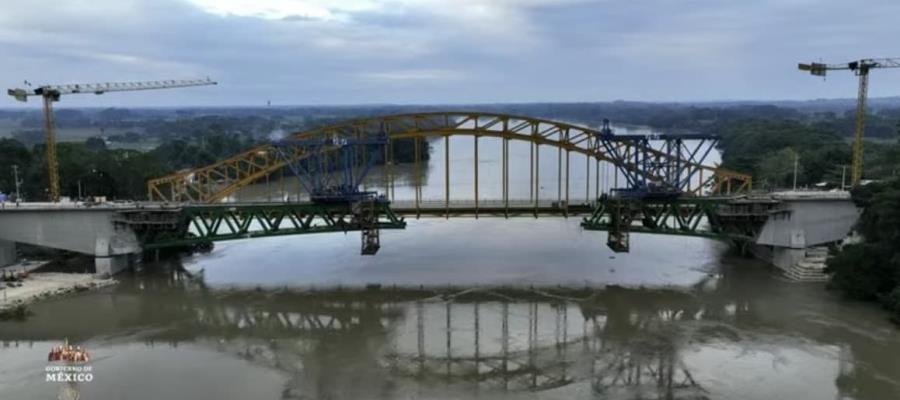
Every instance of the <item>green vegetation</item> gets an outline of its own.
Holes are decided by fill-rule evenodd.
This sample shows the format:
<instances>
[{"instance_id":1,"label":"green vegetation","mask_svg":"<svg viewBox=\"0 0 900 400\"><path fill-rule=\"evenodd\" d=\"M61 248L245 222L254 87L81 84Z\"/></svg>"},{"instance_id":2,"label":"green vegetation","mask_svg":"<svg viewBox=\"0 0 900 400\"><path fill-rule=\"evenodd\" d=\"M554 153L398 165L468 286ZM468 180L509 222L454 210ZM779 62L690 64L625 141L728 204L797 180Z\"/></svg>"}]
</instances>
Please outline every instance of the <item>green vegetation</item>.
<instances>
[{"instance_id":1,"label":"green vegetation","mask_svg":"<svg viewBox=\"0 0 900 400\"><path fill-rule=\"evenodd\" d=\"M787 188L793 186L793 168L796 157L798 161L798 186L808 186L827 181L835 186L841 185L842 166L851 164L851 146L833 131L792 120L748 120L728 123L722 131L723 166L738 171L751 173L754 177L756 187L764 189Z\"/></svg>"},{"instance_id":2,"label":"green vegetation","mask_svg":"<svg viewBox=\"0 0 900 400\"><path fill-rule=\"evenodd\" d=\"M56 115L61 154L71 158L59 162L74 165L71 171L63 167L62 184L64 195L76 196L79 180L84 194L103 194L118 198L142 198L145 194L140 181L177 170L211 163L257 144L277 139L287 133L305 130L357 117L437 110L445 107L423 106L366 106L356 107L241 108L203 109L59 109ZM463 108L528 115L596 126L606 117L615 124L638 125L669 133L695 132L720 135L723 167L753 174L755 189L779 189L792 187L794 158L799 160L797 184L803 188L825 182L830 187L839 187L846 166L848 182L854 118L852 102L825 102L762 104L663 104L624 102L602 103L483 105ZM28 199L42 199L46 184L40 111L2 111L0 118L5 134L13 139L0 142L0 192L12 192L14 188L10 171L11 164L19 164ZM900 174L900 146L896 139L900 124L898 101L874 101L867 125L867 138L872 139L865 148L865 179L885 179ZM397 162L413 161L412 141L397 141L394 150ZM140 171L137 177L124 177L124 171ZM422 151L423 160L428 158L428 151Z\"/></svg>"},{"instance_id":3,"label":"green vegetation","mask_svg":"<svg viewBox=\"0 0 900 400\"><path fill-rule=\"evenodd\" d=\"M831 286L841 291L851 298L868 301L879 301L890 313L893 321L900 324L900 179L866 185L853 190L853 197L858 206L863 207L864 210L856 228L863 238L861 243L847 245L828 260L828 271L833 273Z\"/></svg>"},{"instance_id":4,"label":"green vegetation","mask_svg":"<svg viewBox=\"0 0 900 400\"><path fill-rule=\"evenodd\" d=\"M58 143L57 150L60 171L61 189L64 195L76 197L79 192L79 185L84 195L106 196L111 199L130 198L134 196L141 197L146 190L146 179L161 174L166 170L155 155L129 150L110 150L95 144L91 146L85 143ZM0 176L0 190L9 193L14 193L14 184L10 166L17 165L19 169L22 195L27 199L36 200L46 198L47 177L46 170L45 145L35 145L30 150L20 143L12 139L0 139L0 167L3 172Z\"/></svg>"},{"instance_id":5,"label":"green vegetation","mask_svg":"<svg viewBox=\"0 0 900 400\"><path fill-rule=\"evenodd\" d=\"M105 196L109 199L146 199L146 181L181 169L210 164L245 150L255 145L277 139L285 133L302 129L277 118L201 116L179 118L172 121L154 119L130 122L129 127L144 131L143 135L133 131L106 137L94 136L80 142L60 141L57 145L57 157L59 162L61 195L75 198L79 196ZM48 185L43 131L28 129L15 131L12 138L0 139L0 192L15 193L12 165L18 166L22 183L21 191L24 198L30 200L42 200L47 198L46 189ZM411 162L415 154L412 139L394 141L394 159L399 162ZM162 143L147 152L123 147L122 143L133 144L151 141ZM78 114L64 113L70 119L68 124L85 123L83 119L71 120ZM309 127L331 122L325 118L303 125ZM422 160L428 160L428 143L423 141ZM376 163L383 163L382 152L373 150ZM107 115L124 117L132 114L106 112ZM106 121L107 124L125 123Z\"/></svg>"}]
</instances>

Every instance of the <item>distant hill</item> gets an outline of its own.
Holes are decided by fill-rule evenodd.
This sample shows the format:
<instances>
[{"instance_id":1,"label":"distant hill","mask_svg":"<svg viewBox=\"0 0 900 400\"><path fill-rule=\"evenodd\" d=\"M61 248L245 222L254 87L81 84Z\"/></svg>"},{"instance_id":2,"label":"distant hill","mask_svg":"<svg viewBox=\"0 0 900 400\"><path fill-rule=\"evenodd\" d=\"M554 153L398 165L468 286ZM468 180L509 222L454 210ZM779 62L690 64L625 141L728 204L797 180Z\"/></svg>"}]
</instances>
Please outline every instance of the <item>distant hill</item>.
<instances>
[{"instance_id":1,"label":"distant hill","mask_svg":"<svg viewBox=\"0 0 900 400\"><path fill-rule=\"evenodd\" d=\"M687 104L706 107L726 107L756 105L772 105L787 108L791 108L803 112L840 112L855 109L857 104L857 98L840 98L836 99L789 100L761 101L750 100L744 101L710 102L676 103L674 104ZM900 96L887 97L868 98L867 105L870 112L879 110L900 108Z\"/></svg>"},{"instance_id":2,"label":"distant hill","mask_svg":"<svg viewBox=\"0 0 900 400\"><path fill-rule=\"evenodd\" d=\"M276 115L321 114L345 115L356 114L372 114L436 110L485 109L512 109L542 107L559 108L591 106L610 109L659 107L675 109L692 107L709 108L728 108L754 106L773 106L792 109L805 113L826 112L840 112L856 109L856 98L837 98L833 99L790 100L752 100L681 102L654 102L619 100L609 102L493 103L452 104L448 105L436 104L405 105L387 104L367 104L340 106L326 105L319 106L311 105L281 106L175 107L90 108L68 108L63 105L56 106L60 109L78 110L87 115L101 114L105 117L115 116L120 118L213 115ZM900 96L868 98L869 110L875 112L884 109L900 109ZM27 115L40 117L39 109L6 108L0 107L0 119L11 118L20 118Z\"/></svg>"}]
</instances>

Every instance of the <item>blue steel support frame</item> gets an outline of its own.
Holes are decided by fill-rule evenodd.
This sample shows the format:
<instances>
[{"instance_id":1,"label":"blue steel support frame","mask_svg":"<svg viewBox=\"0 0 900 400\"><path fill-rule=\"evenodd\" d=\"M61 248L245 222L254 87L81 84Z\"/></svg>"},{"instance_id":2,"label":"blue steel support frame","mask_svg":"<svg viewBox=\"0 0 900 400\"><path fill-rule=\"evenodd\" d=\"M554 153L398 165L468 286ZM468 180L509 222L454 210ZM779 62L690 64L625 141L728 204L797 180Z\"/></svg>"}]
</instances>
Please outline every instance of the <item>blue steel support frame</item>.
<instances>
[{"instance_id":1,"label":"blue steel support frame","mask_svg":"<svg viewBox=\"0 0 900 400\"><path fill-rule=\"evenodd\" d=\"M334 135L308 139L290 139L273 142L279 157L283 159L288 167L308 192L313 200L340 201L352 201L375 197L375 192L363 192L358 189L376 161L376 157L362 157L366 161L359 170L355 168L358 156L357 149L361 147L365 152L370 145L384 146L388 144L387 134L382 130L379 134L372 137L356 138L348 138ZM340 182L335 182L330 178L334 171L328 166L332 155L336 155L337 163L340 167ZM299 146L308 156L304 158L290 157L290 150L295 150Z\"/></svg>"},{"instance_id":2,"label":"blue steel support frame","mask_svg":"<svg viewBox=\"0 0 900 400\"><path fill-rule=\"evenodd\" d=\"M614 188L621 195L630 197L679 196L688 190L691 182L697 171L691 164L704 164L712 149L718 144L719 137L714 135L700 134L672 135L665 134L643 135L617 135L610 129L608 120L604 120L603 128L599 130L595 141L597 147L602 146L611 157L620 165L630 163L638 167L634 169L619 169L626 179L626 188ZM621 143L632 144L633 153L623 152ZM664 179L653 179L654 176L662 176Z\"/></svg>"}]
</instances>

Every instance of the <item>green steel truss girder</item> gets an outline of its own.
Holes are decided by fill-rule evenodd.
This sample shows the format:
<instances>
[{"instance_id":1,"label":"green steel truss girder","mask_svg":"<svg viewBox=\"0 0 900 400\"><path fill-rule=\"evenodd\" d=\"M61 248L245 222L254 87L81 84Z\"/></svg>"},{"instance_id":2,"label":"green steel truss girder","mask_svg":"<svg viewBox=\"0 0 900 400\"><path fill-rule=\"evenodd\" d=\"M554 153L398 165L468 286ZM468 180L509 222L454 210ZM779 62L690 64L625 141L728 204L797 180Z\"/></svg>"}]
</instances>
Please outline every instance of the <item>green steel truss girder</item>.
<instances>
[{"instance_id":1,"label":"green steel truss girder","mask_svg":"<svg viewBox=\"0 0 900 400\"><path fill-rule=\"evenodd\" d=\"M738 232L731 228L731 224L721 218L719 212L721 206L728 203L729 198L690 198L668 199L628 199L608 197L601 197L591 215L583 219L581 226L586 230L609 231L608 245L615 251L628 252L628 234L631 232L689 236L728 240L744 241L753 239L744 232Z\"/></svg>"},{"instance_id":2,"label":"green steel truss girder","mask_svg":"<svg viewBox=\"0 0 900 400\"><path fill-rule=\"evenodd\" d=\"M118 220L131 226L140 238L145 250L165 248L204 245L217 241L273 236L336 232L363 231L369 229L405 229L406 221L394 213L387 202L374 202L375 222L374 226L358 217L359 210L354 210L355 205L345 204L286 203L276 204L209 205L188 205L165 213L148 210L137 212L124 213Z\"/></svg>"}]
</instances>

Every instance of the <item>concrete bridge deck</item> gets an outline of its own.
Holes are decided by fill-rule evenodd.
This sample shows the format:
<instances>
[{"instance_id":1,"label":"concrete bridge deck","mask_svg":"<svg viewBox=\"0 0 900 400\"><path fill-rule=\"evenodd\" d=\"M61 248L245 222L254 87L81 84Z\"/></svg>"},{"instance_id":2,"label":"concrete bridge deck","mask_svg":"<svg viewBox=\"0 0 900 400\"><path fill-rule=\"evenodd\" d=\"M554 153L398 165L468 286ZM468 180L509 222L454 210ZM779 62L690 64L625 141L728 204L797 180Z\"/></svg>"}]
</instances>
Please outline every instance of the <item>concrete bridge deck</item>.
<instances>
[{"instance_id":1,"label":"concrete bridge deck","mask_svg":"<svg viewBox=\"0 0 900 400\"><path fill-rule=\"evenodd\" d=\"M222 240L286 234L355 230L346 223L353 220L352 216L340 215L340 220L322 228L310 225L311 218L332 219L330 212L309 212L303 207L316 207L295 203L228 203L202 204L124 201L99 203L0 203L0 265L14 261L15 252L10 243L25 243L96 256L98 272L114 273L127 255L141 253L145 246L133 227L123 221L122 216L127 213L140 212L177 215L189 209L194 220L192 229L206 223L214 235L223 229L232 229L231 234L210 236L208 240ZM795 263L808 247L841 241L846 237L858 218L859 212L846 192L780 192L757 197L746 196L714 199L709 201L779 204L768 208L759 216L765 220L755 239L755 244L770 249L769 261L780 266ZM411 217L522 217L553 216L564 217L590 214L595 209L596 203L567 204L557 201L543 200L536 202L529 200L510 199L506 200L484 200L418 201L396 201L391 204L391 213ZM206 221L217 213L221 223L213 226ZM294 227L278 228L282 221L292 221ZM251 233L248 229L261 229L267 232ZM399 227L387 222L381 228ZM257 213L252 219L244 214Z\"/></svg>"}]
</instances>

